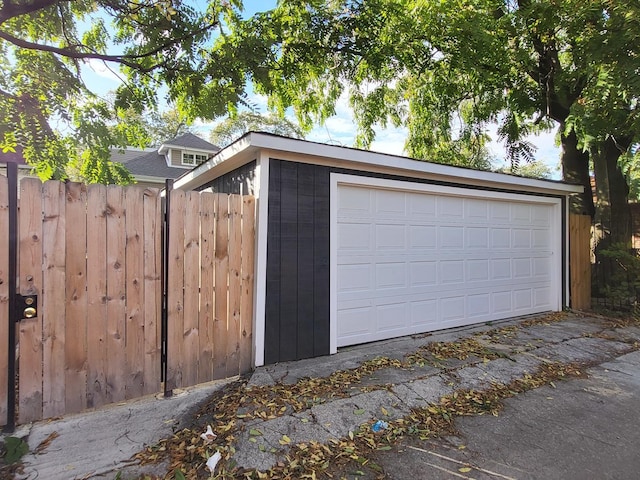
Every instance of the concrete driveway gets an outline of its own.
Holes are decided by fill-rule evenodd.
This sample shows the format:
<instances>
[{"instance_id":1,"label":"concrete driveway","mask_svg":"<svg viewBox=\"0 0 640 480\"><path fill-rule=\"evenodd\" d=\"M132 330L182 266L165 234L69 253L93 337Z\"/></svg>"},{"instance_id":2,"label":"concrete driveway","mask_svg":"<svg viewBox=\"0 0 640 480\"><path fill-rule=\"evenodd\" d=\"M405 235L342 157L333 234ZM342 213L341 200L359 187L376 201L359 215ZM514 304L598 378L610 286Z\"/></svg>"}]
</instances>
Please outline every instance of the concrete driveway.
<instances>
[{"instance_id":1,"label":"concrete driveway","mask_svg":"<svg viewBox=\"0 0 640 480\"><path fill-rule=\"evenodd\" d=\"M505 384L534 373L541 365L578 363L586 369L586 376L573 377L505 399L504 408L497 417L487 415L455 418L455 433L423 441L407 435L389 448L371 452L371 457L382 470L354 469L352 464L332 470L335 478L442 479L446 478L545 479L637 478L640 465L637 447L640 443L640 352L640 327L615 325L602 318L570 314L562 316L518 319L347 348L332 356L258 368L242 392L248 403L237 411L232 460L240 467L265 471L286 460L297 444L316 441L322 443L346 440L364 424L367 430L377 419L393 423L438 402L456 390L482 391L497 383ZM131 455L190 424L195 431L208 422L201 413L196 427L193 412L208 401L211 394L224 392L224 383L194 390L171 400L153 398L25 427L17 433L26 437L32 453L24 457L24 474L18 478L70 479L75 478L136 478L142 471L161 477L167 473L167 463L141 468L130 463ZM338 371L353 371L384 356L388 365L373 369L343 388L342 394L312 399L307 406L287 406L274 415L257 416L253 397L293 388L310 379L324 379ZM449 354L470 345L483 350L460 360ZM36 447L56 433L44 449ZM209 448L229 448L215 443Z\"/></svg>"}]
</instances>

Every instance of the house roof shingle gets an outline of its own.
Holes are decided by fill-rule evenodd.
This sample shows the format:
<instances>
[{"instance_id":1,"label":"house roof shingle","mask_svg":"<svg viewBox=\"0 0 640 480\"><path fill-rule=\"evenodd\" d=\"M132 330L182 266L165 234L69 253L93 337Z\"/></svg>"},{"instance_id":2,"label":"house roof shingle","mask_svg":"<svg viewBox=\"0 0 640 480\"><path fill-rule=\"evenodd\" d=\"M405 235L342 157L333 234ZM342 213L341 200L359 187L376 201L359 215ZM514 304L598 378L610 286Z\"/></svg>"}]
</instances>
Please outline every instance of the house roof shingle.
<instances>
[{"instance_id":1,"label":"house roof shingle","mask_svg":"<svg viewBox=\"0 0 640 480\"><path fill-rule=\"evenodd\" d=\"M141 176L176 179L183 174L190 169L167 165L164 155L159 152L165 152L172 147L207 151L214 153L221 149L215 145L210 143L191 133L186 133L165 142L161 145L159 149L147 149L143 150L131 149L119 150L113 149L111 153L111 161L124 164L131 173L135 176Z\"/></svg>"}]
</instances>

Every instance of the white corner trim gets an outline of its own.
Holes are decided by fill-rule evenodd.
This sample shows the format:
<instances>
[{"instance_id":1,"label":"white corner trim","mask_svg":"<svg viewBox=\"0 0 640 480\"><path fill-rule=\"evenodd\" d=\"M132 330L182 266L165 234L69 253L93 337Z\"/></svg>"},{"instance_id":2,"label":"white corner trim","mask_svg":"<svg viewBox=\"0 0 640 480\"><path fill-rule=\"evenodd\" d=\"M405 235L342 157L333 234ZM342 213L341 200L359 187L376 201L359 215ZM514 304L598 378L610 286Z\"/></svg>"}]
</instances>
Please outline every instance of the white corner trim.
<instances>
[{"instance_id":1,"label":"white corner trim","mask_svg":"<svg viewBox=\"0 0 640 480\"><path fill-rule=\"evenodd\" d=\"M263 366L265 361L266 295L267 253L268 213L269 167L269 157L261 153L257 159L255 184L257 204L255 272L254 293L254 319L253 323L254 341L254 367Z\"/></svg>"},{"instance_id":2,"label":"white corner trim","mask_svg":"<svg viewBox=\"0 0 640 480\"><path fill-rule=\"evenodd\" d=\"M333 354L337 353L337 254L337 206L338 178L342 175L331 173L330 176L330 221L329 225L330 235L330 256L329 261L330 283L330 349L329 353Z\"/></svg>"}]
</instances>

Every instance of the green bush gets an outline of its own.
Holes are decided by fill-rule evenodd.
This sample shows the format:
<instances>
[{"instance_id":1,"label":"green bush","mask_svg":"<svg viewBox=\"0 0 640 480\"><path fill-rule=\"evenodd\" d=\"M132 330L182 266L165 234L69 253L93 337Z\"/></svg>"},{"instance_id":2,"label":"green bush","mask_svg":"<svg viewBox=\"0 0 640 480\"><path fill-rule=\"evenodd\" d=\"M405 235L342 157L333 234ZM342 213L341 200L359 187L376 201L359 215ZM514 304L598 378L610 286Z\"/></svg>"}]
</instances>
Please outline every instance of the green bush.
<instances>
[{"instance_id":1,"label":"green bush","mask_svg":"<svg viewBox=\"0 0 640 480\"><path fill-rule=\"evenodd\" d=\"M614 244L609 247L600 251L599 256L601 261L600 269L605 281L598 286L601 294L608 299L621 304L628 304L632 306L637 303L640 292L640 257L637 251L629 248L624 244Z\"/></svg>"}]
</instances>

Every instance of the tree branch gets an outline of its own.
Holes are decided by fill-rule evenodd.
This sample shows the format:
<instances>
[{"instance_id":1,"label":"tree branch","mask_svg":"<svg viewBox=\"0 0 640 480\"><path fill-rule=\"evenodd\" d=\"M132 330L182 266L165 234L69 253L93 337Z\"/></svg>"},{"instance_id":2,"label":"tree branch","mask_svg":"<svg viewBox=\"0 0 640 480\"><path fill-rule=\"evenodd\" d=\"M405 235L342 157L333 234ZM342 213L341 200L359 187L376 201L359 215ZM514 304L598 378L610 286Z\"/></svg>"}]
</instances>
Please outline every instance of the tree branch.
<instances>
[{"instance_id":1,"label":"tree branch","mask_svg":"<svg viewBox=\"0 0 640 480\"><path fill-rule=\"evenodd\" d=\"M180 37L174 38L167 42L153 49L143 53L135 55L114 55L102 54L95 52L82 52L74 49L77 47L87 47L84 45L76 45L69 48L58 47L38 43L30 42L12 35L4 31L0 30L0 39L4 39L20 48L48 52L69 58L78 59L94 59L117 63L124 65L143 73L148 73L165 64L167 62L162 62L149 66L144 66L140 63L135 61L153 56L172 46L176 45L196 35L203 33L217 25L217 23L212 23L204 26L194 31Z\"/></svg>"},{"instance_id":2,"label":"tree branch","mask_svg":"<svg viewBox=\"0 0 640 480\"><path fill-rule=\"evenodd\" d=\"M0 9L0 24L1 24L8 20L17 16L33 13L34 12L51 6L57 3L60 3L59 0L36 0L32 2L21 2L15 3L11 1L6 1L2 2L2 6Z\"/></svg>"}]
</instances>

